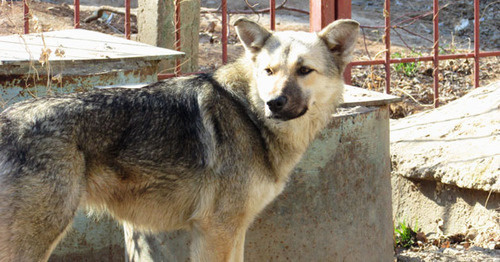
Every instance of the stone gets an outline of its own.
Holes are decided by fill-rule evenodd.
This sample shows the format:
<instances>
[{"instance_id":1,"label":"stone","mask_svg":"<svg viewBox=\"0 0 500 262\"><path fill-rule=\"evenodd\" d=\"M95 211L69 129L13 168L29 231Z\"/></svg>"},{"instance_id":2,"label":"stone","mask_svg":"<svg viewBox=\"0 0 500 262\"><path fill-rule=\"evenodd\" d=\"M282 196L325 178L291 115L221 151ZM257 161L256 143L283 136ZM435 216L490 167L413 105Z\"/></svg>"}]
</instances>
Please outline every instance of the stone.
<instances>
[{"instance_id":1,"label":"stone","mask_svg":"<svg viewBox=\"0 0 500 262\"><path fill-rule=\"evenodd\" d=\"M481 190L488 192L500 193L500 155L498 150L500 146L500 134L498 130L500 123L500 81L487 86L475 89L465 96L444 106L391 122L391 151L394 173L409 178L431 180L450 185L455 185L462 188Z\"/></svg>"}]
</instances>

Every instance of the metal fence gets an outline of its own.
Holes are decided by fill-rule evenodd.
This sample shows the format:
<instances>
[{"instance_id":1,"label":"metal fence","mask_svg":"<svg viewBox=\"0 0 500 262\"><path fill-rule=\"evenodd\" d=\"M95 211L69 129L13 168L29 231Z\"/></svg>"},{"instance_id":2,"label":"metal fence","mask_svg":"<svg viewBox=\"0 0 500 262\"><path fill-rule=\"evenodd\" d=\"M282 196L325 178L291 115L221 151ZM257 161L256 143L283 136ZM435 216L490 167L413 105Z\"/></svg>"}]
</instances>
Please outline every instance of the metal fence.
<instances>
[{"instance_id":1,"label":"metal fence","mask_svg":"<svg viewBox=\"0 0 500 262\"><path fill-rule=\"evenodd\" d=\"M433 71L434 107L439 106L439 61L451 59L474 58L474 87L479 87L479 76L480 72L479 63L481 57L496 56L500 56L500 51L480 52L479 30L480 26L479 5L479 0L472 0L474 5L474 51L470 53L453 54L443 55L439 54L439 0L433 0L433 48L432 56L422 56L410 58L391 58L391 29L395 29L399 24L391 25L391 21L390 0L385 0L383 13L385 18L385 26L376 28L384 28L385 50L385 59L376 60L354 61L347 66L344 77L347 84L351 84L351 66L385 65L385 93L391 93L391 76L390 65L396 63L407 63L423 61L433 61ZM317 31L327 24L336 19L351 17L351 1L341 0L310 0L310 31ZM227 0L221 0L220 10L222 14L222 30L221 34L222 52L222 62L227 64L228 24L228 19ZM180 4L181 0L175 0L175 50L180 51L181 44L180 23ZM130 22L130 0L125 0L125 37L129 40L131 35ZM258 11L263 12L270 12L270 29L275 30L276 0L269 0L270 8ZM79 28L80 24L80 0L74 0L74 24L75 28ZM29 33L29 7L27 3L28 0L23 0L24 4L24 33ZM181 63L178 58L176 65L174 74L161 74L158 78L165 78L177 76L182 74L180 67ZM283 8L304 13L308 13L307 11L290 8ZM371 26L361 25L362 28L375 28ZM279 7L284 7L285 0Z\"/></svg>"}]
</instances>

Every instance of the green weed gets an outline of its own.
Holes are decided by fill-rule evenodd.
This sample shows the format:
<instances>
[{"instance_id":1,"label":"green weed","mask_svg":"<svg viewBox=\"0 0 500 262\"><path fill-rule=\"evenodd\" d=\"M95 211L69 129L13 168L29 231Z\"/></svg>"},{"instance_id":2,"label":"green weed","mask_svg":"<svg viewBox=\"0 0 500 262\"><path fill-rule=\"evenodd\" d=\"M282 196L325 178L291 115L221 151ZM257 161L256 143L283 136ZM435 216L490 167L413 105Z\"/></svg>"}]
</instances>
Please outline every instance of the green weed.
<instances>
[{"instance_id":1,"label":"green weed","mask_svg":"<svg viewBox=\"0 0 500 262\"><path fill-rule=\"evenodd\" d=\"M403 221L398 223L396 227L395 225L394 232L395 230L395 236L396 246L401 247L408 248L415 245L416 243L416 233L420 230L418 227L418 220L416 223L412 230L412 228L409 223L407 224L404 218Z\"/></svg>"},{"instance_id":2,"label":"green weed","mask_svg":"<svg viewBox=\"0 0 500 262\"><path fill-rule=\"evenodd\" d=\"M394 69L399 73L403 73L407 76L410 77L414 76L417 72L420 65L420 62L412 62L408 63L399 63L394 65ZM403 58L404 54L397 52L396 52L391 55L393 59L394 58ZM421 56L421 53L416 53L412 52L412 55L416 55Z\"/></svg>"}]
</instances>

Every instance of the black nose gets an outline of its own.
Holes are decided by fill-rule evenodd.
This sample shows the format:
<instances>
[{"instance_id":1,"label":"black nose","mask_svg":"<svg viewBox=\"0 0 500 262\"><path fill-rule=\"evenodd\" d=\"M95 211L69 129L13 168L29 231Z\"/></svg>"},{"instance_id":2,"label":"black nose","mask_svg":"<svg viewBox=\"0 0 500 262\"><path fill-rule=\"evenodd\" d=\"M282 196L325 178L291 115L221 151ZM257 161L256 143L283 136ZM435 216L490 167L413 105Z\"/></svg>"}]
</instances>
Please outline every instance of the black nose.
<instances>
[{"instance_id":1,"label":"black nose","mask_svg":"<svg viewBox=\"0 0 500 262\"><path fill-rule=\"evenodd\" d=\"M267 104L269 108L272 112L278 112L282 110L286 104L288 99L287 98L286 96L280 96L276 98L267 102Z\"/></svg>"}]
</instances>

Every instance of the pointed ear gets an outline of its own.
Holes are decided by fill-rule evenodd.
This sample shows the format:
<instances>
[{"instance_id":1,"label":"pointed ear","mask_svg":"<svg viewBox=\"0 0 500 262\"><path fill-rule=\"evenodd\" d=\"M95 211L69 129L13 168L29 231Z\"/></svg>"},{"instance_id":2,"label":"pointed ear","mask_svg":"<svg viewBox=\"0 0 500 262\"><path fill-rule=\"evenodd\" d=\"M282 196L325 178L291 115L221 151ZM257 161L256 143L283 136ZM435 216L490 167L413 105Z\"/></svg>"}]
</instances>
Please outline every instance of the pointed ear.
<instances>
[{"instance_id":1,"label":"pointed ear","mask_svg":"<svg viewBox=\"0 0 500 262\"><path fill-rule=\"evenodd\" d=\"M253 53L258 52L263 46L266 41L272 34L272 33L260 25L252 21L245 18L240 18L235 21L234 25L236 29L236 32L243 45L245 49Z\"/></svg>"},{"instance_id":2,"label":"pointed ear","mask_svg":"<svg viewBox=\"0 0 500 262\"><path fill-rule=\"evenodd\" d=\"M333 22L326 27L321 31L318 34L319 37L324 40L330 50L334 55L338 55L344 59L348 58L354 47L359 33L359 23L353 20L347 19L341 19Z\"/></svg>"}]
</instances>

